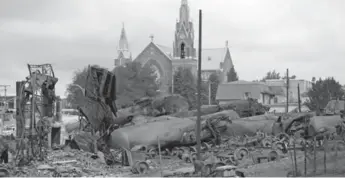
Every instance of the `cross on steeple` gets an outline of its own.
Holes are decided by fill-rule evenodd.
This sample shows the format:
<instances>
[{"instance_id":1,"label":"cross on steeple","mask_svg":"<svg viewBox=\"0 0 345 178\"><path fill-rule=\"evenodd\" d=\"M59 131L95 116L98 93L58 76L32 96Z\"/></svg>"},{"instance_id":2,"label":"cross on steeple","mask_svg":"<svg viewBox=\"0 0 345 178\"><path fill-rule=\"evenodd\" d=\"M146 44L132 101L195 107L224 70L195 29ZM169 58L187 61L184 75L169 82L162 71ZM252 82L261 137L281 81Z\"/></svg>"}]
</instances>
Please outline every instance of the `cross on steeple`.
<instances>
[{"instance_id":1,"label":"cross on steeple","mask_svg":"<svg viewBox=\"0 0 345 178\"><path fill-rule=\"evenodd\" d=\"M152 33L149 37L151 38L151 42L153 42L154 36Z\"/></svg>"}]
</instances>

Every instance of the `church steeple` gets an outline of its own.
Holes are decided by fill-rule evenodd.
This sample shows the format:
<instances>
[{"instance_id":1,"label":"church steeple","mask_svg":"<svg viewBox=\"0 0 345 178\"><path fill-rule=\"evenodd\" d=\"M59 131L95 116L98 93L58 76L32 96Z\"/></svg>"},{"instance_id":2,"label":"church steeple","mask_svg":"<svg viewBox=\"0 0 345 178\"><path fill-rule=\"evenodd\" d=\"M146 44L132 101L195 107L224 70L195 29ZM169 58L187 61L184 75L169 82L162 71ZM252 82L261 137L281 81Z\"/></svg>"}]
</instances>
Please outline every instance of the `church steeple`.
<instances>
[{"instance_id":1,"label":"church steeple","mask_svg":"<svg viewBox=\"0 0 345 178\"><path fill-rule=\"evenodd\" d=\"M127 39L125 30L124 25L124 23L122 23L122 28L119 42L118 49L119 53L121 51L128 51L129 49L129 47Z\"/></svg>"},{"instance_id":2,"label":"church steeple","mask_svg":"<svg viewBox=\"0 0 345 178\"><path fill-rule=\"evenodd\" d=\"M177 23L176 21L175 39L173 45L173 54L174 58L179 59L188 59L195 58L194 38L194 34L193 23L190 21L188 1L186 0L181 0L181 3L179 15L179 20Z\"/></svg>"},{"instance_id":3,"label":"church steeple","mask_svg":"<svg viewBox=\"0 0 345 178\"><path fill-rule=\"evenodd\" d=\"M122 23L122 28L120 36L120 38L117 49L118 55L114 62L115 66L123 65L124 64L131 61L132 60L132 56L130 50L129 52L129 47L127 38L124 26L124 23Z\"/></svg>"},{"instance_id":4,"label":"church steeple","mask_svg":"<svg viewBox=\"0 0 345 178\"><path fill-rule=\"evenodd\" d=\"M182 24L188 28L189 24L189 10L188 1L186 0L181 0L180 15L180 19L179 19Z\"/></svg>"}]
</instances>

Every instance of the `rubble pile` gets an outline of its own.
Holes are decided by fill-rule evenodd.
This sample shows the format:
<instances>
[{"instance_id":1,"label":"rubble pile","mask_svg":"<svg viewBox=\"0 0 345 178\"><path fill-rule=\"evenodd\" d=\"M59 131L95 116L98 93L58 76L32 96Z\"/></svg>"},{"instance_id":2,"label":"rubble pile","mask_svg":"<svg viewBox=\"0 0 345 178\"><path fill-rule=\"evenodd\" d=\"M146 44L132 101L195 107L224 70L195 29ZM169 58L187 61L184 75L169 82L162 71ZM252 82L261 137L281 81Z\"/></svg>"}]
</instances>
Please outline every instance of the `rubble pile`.
<instances>
[{"instance_id":1,"label":"rubble pile","mask_svg":"<svg viewBox=\"0 0 345 178\"><path fill-rule=\"evenodd\" d=\"M32 161L28 164L24 166L15 166L14 163L10 163L1 165L2 169L7 169L9 173L9 176L20 177L73 177L96 176L120 176L123 174L131 174L130 167L127 171L122 167L118 165L108 166L105 164L104 160L101 156L97 156L91 153L72 149L66 150L51 150L48 154L44 161Z\"/></svg>"}]
</instances>

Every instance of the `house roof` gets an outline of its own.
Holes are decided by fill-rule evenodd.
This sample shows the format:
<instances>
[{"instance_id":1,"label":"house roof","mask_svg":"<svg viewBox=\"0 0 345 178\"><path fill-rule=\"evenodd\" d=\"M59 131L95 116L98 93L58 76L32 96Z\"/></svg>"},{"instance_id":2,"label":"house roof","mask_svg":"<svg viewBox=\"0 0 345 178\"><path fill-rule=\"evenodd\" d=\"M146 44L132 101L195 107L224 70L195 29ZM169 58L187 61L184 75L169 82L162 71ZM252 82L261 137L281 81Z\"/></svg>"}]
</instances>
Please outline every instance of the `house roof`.
<instances>
[{"instance_id":1,"label":"house roof","mask_svg":"<svg viewBox=\"0 0 345 178\"><path fill-rule=\"evenodd\" d=\"M280 86L269 86L270 91L275 95L285 96L287 94L283 91L285 90Z\"/></svg>"},{"instance_id":2,"label":"house roof","mask_svg":"<svg viewBox=\"0 0 345 178\"><path fill-rule=\"evenodd\" d=\"M233 82L220 84L218 87L216 98L218 100L226 100L239 99L243 99L245 93L248 92L252 94L250 95L254 98L260 98L260 94L262 93L266 93L272 95L277 95L281 93L281 92L284 93L282 88L280 86L280 90L278 87L270 87L266 84L262 82L252 82L240 80L239 81L235 81Z\"/></svg>"},{"instance_id":3,"label":"house roof","mask_svg":"<svg viewBox=\"0 0 345 178\"><path fill-rule=\"evenodd\" d=\"M325 108L325 111L328 112L334 112L339 113L342 109L343 111L345 107L345 103L344 103L345 101L341 100L333 100L329 101Z\"/></svg>"}]
</instances>

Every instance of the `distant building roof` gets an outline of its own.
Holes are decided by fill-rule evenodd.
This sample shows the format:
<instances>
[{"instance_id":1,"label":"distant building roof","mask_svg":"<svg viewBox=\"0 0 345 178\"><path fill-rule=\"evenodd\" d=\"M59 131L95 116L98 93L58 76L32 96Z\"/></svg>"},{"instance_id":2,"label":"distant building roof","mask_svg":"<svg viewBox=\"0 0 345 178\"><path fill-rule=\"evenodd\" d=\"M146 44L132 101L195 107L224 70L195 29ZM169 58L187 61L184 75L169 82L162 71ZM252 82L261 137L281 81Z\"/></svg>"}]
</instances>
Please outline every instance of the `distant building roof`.
<instances>
[{"instance_id":1,"label":"distant building roof","mask_svg":"<svg viewBox=\"0 0 345 178\"><path fill-rule=\"evenodd\" d=\"M283 91L285 90L280 86L269 86L270 91L272 91L272 93L276 95L284 96L287 94Z\"/></svg>"},{"instance_id":2,"label":"distant building roof","mask_svg":"<svg viewBox=\"0 0 345 178\"><path fill-rule=\"evenodd\" d=\"M7 97L3 96L0 96L0 102L4 100L9 101L9 100L13 100L17 97L15 96L5 96Z\"/></svg>"},{"instance_id":3,"label":"distant building roof","mask_svg":"<svg viewBox=\"0 0 345 178\"><path fill-rule=\"evenodd\" d=\"M270 95L275 95L276 91L271 91L271 88L267 85L261 82L251 82L240 80L239 81L235 81L233 82L220 84L218 87L216 98L218 100L228 100L239 99L243 99L246 92L249 92L253 98L260 98L260 94L263 93L272 94Z\"/></svg>"}]
</instances>

